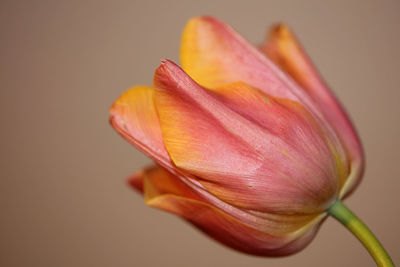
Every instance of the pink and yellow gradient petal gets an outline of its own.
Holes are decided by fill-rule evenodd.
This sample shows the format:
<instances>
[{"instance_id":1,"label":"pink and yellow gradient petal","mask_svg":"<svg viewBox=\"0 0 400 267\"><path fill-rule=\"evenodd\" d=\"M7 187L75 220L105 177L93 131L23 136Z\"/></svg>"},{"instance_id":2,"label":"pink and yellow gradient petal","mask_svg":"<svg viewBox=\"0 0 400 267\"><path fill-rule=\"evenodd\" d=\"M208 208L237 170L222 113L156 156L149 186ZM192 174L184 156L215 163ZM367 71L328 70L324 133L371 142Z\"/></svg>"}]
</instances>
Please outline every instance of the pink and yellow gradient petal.
<instances>
[{"instance_id":1,"label":"pink and yellow gradient petal","mask_svg":"<svg viewBox=\"0 0 400 267\"><path fill-rule=\"evenodd\" d=\"M285 73L261 52L249 43L229 26L214 18L208 17L198 17L190 20L187 25L183 33L181 48L181 60L182 66L186 73L201 85L207 88L216 88L234 82L241 81L265 93L274 97L283 98L301 103L312 115L320 125L324 132L328 137L337 154L343 168L347 169L347 161L345 152L335 132L325 118L318 106L310 96L289 76Z\"/></svg>"},{"instance_id":2,"label":"pink and yellow gradient petal","mask_svg":"<svg viewBox=\"0 0 400 267\"><path fill-rule=\"evenodd\" d=\"M306 244L310 242L315 235L322 221L323 215L315 218L294 231L290 233L280 234L273 234L258 230L245 224L231 215L221 210L209 202L205 202L188 187L177 177L163 169L155 166L144 170L133 176L130 180L130 184L144 194L147 204L154 207L176 214L182 217L216 240L228 246L243 252L265 256L281 256L294 253L302 249Z\"/></svg>"},{"instance_id":3,"label":"pink and yellow gradient petal","mask_svg":"<svg viewBox=\"0 0 400 267\"><path fill-rule=\"evenodd\" d=\"M183 34L180 54L182 67L186 73L201 85L207 88L213 88L222 86L229 83L241 81L275 96L291 99L296 98L293 94L275 73L276 67L264 57L265 56L227 25L214 18L208 17L197 17L190 20L185 27Z\"/></svg>"},{"instance_id":4,"label":"pink and yellow gradient petal","mask_svg":"<svg viewBox=\"0 0 400 267\"><path fill-rule=\"evenodd\" d=\"M137 190L144 194L146 201L150 201L156 197L160 195L169 194L178 195L182 197L200 200L200 197L189 187L184 183L176 176L166 170L162 167L157 165L153 165L146 168L138 172L133 175L128 179L128 183Z\"/></svg>"},{"instance_id":5,"label":"pink and yellow gradient petal","mask_svg":"<svg viewBox=\"0 0 400 267\"><path fill-rule=\"evenodd\" d=\"M308 111L299 103L289 100L272 97L242 82L236 82L212 90L213 94L216 95L223 105L227 106L241 116L264 129L264 131L270 133L269 139L274 142L279 139L280 141L279 149L272 145L275 148L274 153L263 153L264 161L269 163L262 168L264 173L260 173L259 180L263 183L267 182L261 178L269 173L274 173L274 178L285 176L289 176L291 181L296 184L301 185L308 191L315 191L311 189L319 188L318 193L313 195L327 196L332 194L332 190L336 191L337 178L339 181L339 187L343 184L347 174L343 172L344 168L337 166L340 162L332 162L333 156L336 152L333 147L329 146L328 142L318 124ZM309 173L307 178L300 176L305 173ZM317 197L320 203L324 202L321 198ZM273 154L273 158L269 157ZM324 180L324 184L320 183ZM228 183L225 187L229 187Z\"/></svg>"},{"instance_id":6,"label":"pink and yellow gradient petal","mask_svg":"<svg viewBox=\"0 0 400 267\"><path fill-rule=\"evenodd\" d=\"M336 167L332 159L332 152L325 141L324 136L311 116L298 104L273 98L263 94L255 89L240 83L233 84L223 89L208 91L197 84L174 63L165 60L156 71L154 82L156 107L159 115L164 143L171 158L177 167L196 176L199 182L208 190L222 200L236 206L265 212L284 213L300 212L314 215L326 209L336 197L337 188ZM299 140L305 143L304 149L297 151ZM237 98L234 89L240 90L244 98ZM254 113L245 110L247 106L240 100L252 106Z\"/></svg>"},{"instance_id":7,"label":"pink and yellow gradient petal","mask_svg":"<svg viewBox=\"0 0 400 267\"><path fill-rule=\"evenodd\" d=\"M362 175L364 162L362 149L357 135L343 109L323 83L296 41L285 27L279 27L271 33L270 45L263 45L270 51L267 57L257 50L242 37L227 25L214 18L206 17L198 17L190 20L183 33L181 48L181 61L183 69L199 84L210 89L217 88L233 82L242 81L272 96L300 102L316 119L330 140L330 144L335 151L336 158L341 168L343 173L347 173L345 181L341 181L340 197L347 195L358 183ZM281 66L291 77L282 72L272 61Z\"/></svg>"},{"instance_id":8,"label":"pink and yellow gradient petal","mask_svg":"<svg viewBox=\"0 0 400 267\"><path fill-rule=\"evenodd\" d=\"M153 88L146 86L136 86L123 93L113 104L110 109L110 121L112 125L124 138L153 159L166 165L170 162L168 154L164 147L159 120L156 111L153 100L154 96L154 92Z\"/></svg>"},{"instance_id":9,"label":"pink and yellow gradient petal","mask_svg":"<svg viewBox=\"0 0 400 267\"><path fill-rule=\"evenodd\" d=\"M176 65L169 61L164 61L156 71L154 80L155 96L155 102L161 124L162 134L165 146L171 158L176 166L195 175L209 179L234 176L244 178L252 174L261 164L257 152L244 140L248 140L230 133L229 127L239 127L233 119L235 115L220 104L202 88L198 85ZM225 125L214 116L225 117Z\"/></svg>"},{"instance_id":10,"label":"pink and yellow gradient petal","mask_svg":"<svg viewBox=\"0 0 400 267\"><path fill-rule=\"evenodd\" d=\"M360 181L363 171L364 158L362 147L356 132L344 109L324 82L323 80L291 30L285 24L279 24L272 28L266 41L261 45L260 49L272 60L291 76L313 99L335 130L344 146L351 162L351 170L347 180L342 187L340 195L345 195L352 191Z\"/></svg>"}]
</instances>

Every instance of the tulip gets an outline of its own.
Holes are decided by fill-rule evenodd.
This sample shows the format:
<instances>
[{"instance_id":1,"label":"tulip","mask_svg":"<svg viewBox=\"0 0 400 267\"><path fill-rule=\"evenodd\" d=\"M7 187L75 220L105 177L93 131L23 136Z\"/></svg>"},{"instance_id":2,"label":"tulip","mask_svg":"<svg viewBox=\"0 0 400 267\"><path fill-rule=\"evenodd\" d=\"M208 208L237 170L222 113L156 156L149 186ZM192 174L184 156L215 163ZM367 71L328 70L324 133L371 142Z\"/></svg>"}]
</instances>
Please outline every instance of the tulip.
<instances>
[{"instance_id":1,"label":"tulip","mask_svg":"<svg viewBox=\"0 0 400 267\"><path fill-rule=\"evenodd\" d=\"M207 17L198 17L190 20L184 30L181 48L181 67L168 60L164 60L155 72L153 86L137 86L122 94L111 107L110 123L123 137L156 162L155 166L149 167L133 175L128 182L143 194L148 205L179 215L216 240L232 248L246 253L265 256L279 256L295 253L310 243L324 219L330 214L340 218L340 212L346 209L340 200L349 195L361 180L364 167L363 151L357 134L344 110L325 84L295 37L286 25L279 25L273 28L265 42L258 48L253 46L231 28L215 18Z\"/></svg>"}]
</instances>

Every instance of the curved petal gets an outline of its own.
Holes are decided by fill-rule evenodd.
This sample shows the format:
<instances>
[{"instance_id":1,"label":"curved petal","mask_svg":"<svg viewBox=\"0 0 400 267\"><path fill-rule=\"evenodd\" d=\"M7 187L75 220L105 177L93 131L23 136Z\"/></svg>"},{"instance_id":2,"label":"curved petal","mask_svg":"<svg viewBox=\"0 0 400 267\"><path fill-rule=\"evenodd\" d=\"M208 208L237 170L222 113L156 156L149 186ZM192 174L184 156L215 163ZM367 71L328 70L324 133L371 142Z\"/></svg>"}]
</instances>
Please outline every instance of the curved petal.
<instances>
[{"instance_id":1,"label":"curved petal","mask_svg":"<svg viewBox=\"0 0 400 267\"><path fill-rule=\"evenodd\" d=\"M310 215L294 214L284 215L286 214L277 214L245 210L240 209L222 201L206 191L192 183L188 177L184 176L178 176L161 167L157 166L152 166L135 173L128 181L129 185L137 190L144 195L147 201L158 195L170 194L190 199L207 203L217 209L229 214L237 220L251 228L257 229L262 232L270 233L272 235L283 235L292 233L314 221L321 219L326 214L314 214Z\"/></svg>"},{"instance_id":2,"label":"curved petal","mask_svg":"<svg viewBox=\"0 0 400 267\"><path fill-rule=\"evenodd\" d=\"M209 203L205 202L176 177L161 168L154 167L146 170L135 176L134 180L141 179L143 180L146 203L152 206L181 216L193 224L211 237L233 248L247 253L259 255L280 256L294 253L307 245L315 234L323 217L323 216L318 217L310 221L295 231L284 235L279 235L273 234L250 227L232 216Z\"/></svg>"},{"instance_id":3,"label":"curved petal","mask_svg":"<svg viewBox=\"0 0 400 267\"><path fill-rule=\"evenodd\" d=\"M325 196L332 196L336 190L337 179L339 179L339 184L345 179L347 174L343 172L343 168L337 167L341 163L336 163L331 160L335 157L335 151L331 150L323 133L319 126L309 112L302 106L298 103L290 100L274 98L264 93L241 82L237 82L213 89L214 93L222 103L248 120L258 125L268 132L272 135L271 139L275 138L284 142L280 144L280 149L274 153L272 160L264 156L274 170L268 170L275 174L284 173L296 184L301 184L304 189L311 192L317 191L319 196L319 200ZM264 166L263 172L268 173L266 169L269 166Z\"/></svg>"},{"instance_id":4,"label":"curved petal","mask_svg":"<svg viewBox=\"0 0 400 267\"><path fill-rule=\"evenodd\" d=\"M242 82L237 82L213 89L213 92L223 104L250 121L260 126L267 132L271 133L275 138L283 141L282 146L282 154L287 157L295 158L299 161L304 161L302 165L307 166L313 166L321 172L327 172L327 177L335 177L340 179L343 174L336 175L331 165L332 152L326 142L324 134L320 127L308 111L298 103L290 100L276 98L268 95ZM321 178L313 170L314 178ZM301 171L296 168L296 172ZM314 179L311 176L309 180Z\"/></svg>"},{"instance_id":5,"label":"curved petal","mask_svg":"<svg viewBox=\"0 0 400 267\"><path fill-rule=\"evenodd\" d=\"M176 176L169 172L165 169L157 165L155 165L146 168L135 174L128 180L129 184L136 189L144 194L146 201L150 201L156 197L160 195L167 194L179 195L179 196L196 200L202 199L189 187L184 183ZM140 183L142 186L137 187Z\"/></svg>"},{"instance_id":6,"label":"curved petal","mask_svg":"<svg viewBox=\"0 0 400 267\"><path fill-rule=\"evenodd\" d=\"M189 21L183 33L181 48L181 60L183 69L199 84L208 88L216 88L233 82L242 81L251 86L257 88L265 93L274 97L283 98L301 103L312 115L317 121L328 138L331 146L336 152L338 164L343 168L343 173L349 173L348 159L340 141L336 133L326 119L324 115L311 97L289 76L281 70L263 54L227 25L216 19L209 17L198 17Z\"/></svg>"},{"instance_id":7,"label":"curved petal","mask_svg":"<svg viewBox=\"0 0 400 267\"><path fill-rule=\"evenodd\" d=\"M252 127L232 112L221 105L199 86L177 66L169 61L164 61L156 71L154 80L155 94L155 102L161 125L163 139L166 148L175 165L196 175L203 177L212 178L236 176L244 178L254 173L261 163L260 154L248 142L255 139L260 139L256 132L252 132L245 127Z\"/></svg>"},{"instance_id":8,"label":"curved petal","mask_svg":"<svg viewBox=\"0 0 400 267\"><path fill-rule=\"evenodd\" d=\"M117 132L121 134L124 138L150 157L165 165L171 165L169 157L163 144L159 120L154 106L153 97L153 88L146 86L137 86L128 90L119 97L113 104L110 109L110 122Z\"/></svg>"},{"instance_id":9,"label":"curved petal","mask_svg":"<svg viewBox=\"0 0 400 267\"><path fill-rule=\"evenodd\" d=\"M252 86L260 89L274 96L296 100L295 97L283 82L276 72L277 68L270 62L262 54L231 28L227 25L216 19L211 17L197 17L190 20L187 24L183 32L180 55L182 67L188 75L201 85L207 88L213 88L222 86L226 84L238 81L242 81Z\"/></svg>"},{"instance_id":10,"label":"curved petal","mask_svg":"<svg viewBox=\"0 0 400 267\"><path fill-rule=\"evenodd\" d=\"M302 86L313 99L335 130L344 145L349 158L352 162L352 169L348 180L342 184L341 196L350 192L359 182L362 176L364 160L362 147L358 137L356 131L343 108L324 82L295 36L286 25L281 24L273 27L266 41L262 44L261 49L267 56L291 76L298 84Z\"/></svg>"},{"instance_id":11,"label":"curved petal","mask_svg":"<svg viewBox=\"0 0 400 267\"><path fill-rule=\"evenodd\" d=\"M223 201L242 208L279 213L302 213L315 214L327 208L336 197L337 187L337 170L330 147L325 143L324 136L310 114L298 104L288 100L278 100L268 96L258 97L256 89L244 86L238 87L242 96L239 103L233 94L217 90L210 92L199 86L177 66L171 62L165 60L156 71L154 83L155 93L155 103L159 116L165 145L175 165L186 172L196 176L201 184ZM249 96L248 100L253 99L251 103L246 102L245 93ZM249 103L254 112L246 110Z\"/></svg>"},{"instance_id":12,"label":"curved petal","mask_svg":"<svg viewBox=\"0 0 400 267\"><path fill-rule=\"evenodd\" d=\"M227 214L206 203L177 196L171 195L163 195L148 201L149 205L156 207L181 216L189 221L211 237L224 244L240 251L256 255L271 256L281 256L291 254L300 250L306 246L311 240L315 233L316 225L309 226L291 235L279 236L274 236L248 227Z\"/></svg>"}]
</instances>

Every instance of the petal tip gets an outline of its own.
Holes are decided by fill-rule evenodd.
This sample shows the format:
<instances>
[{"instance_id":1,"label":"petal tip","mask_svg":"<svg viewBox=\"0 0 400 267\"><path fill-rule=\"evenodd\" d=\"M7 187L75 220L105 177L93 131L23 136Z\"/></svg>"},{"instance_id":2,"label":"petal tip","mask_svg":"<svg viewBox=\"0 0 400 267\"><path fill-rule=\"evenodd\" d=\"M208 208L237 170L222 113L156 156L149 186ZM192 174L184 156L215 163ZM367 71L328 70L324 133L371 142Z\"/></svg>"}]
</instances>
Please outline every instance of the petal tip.
<instances>
[{"instance_id":1,"label":"petal tip","mask_svg":"<svg viewBox=\"0 0 400 267\"><path fill-rule=\"evenodd\" d=\"M173 81L173 77L178 76L182 78L182 71L180 67L175 63L172 61L167 59L163 59L158 67L155 72L153 82L154 88L159 88L157 89L164 88L165 84L169 84L171 82L171 78Z\"/></svg>"},{"instance_id":2,"label":"petal tip","mask_svg":"<svg viewBox=\"0 0 400 267\"><path fill-rule=\"evenodd\" d=\"M179 68L178 65L171 60L167 59L162 59L159 66L156 70L156 74L160 72L161 71L169 70L173 70L177 68Z\"/></svg>"},{"instance_id":3,"label":"petal tip","mask_svg":"<svg viewBox=\"0 0 400 267\"><path fill-rule=\"evenodd\" d=\"M278 40L283 40L294 37L290 27L287 24L280 22L272 26L269 31L268 37L267 39L271 40L275 40L280 41Z\"/></svg>"},{"instance_id":4,"label":"petal tip","mask_svg":"<svg viewBox=\"0 0 400 267\"><path fill-rule=\"evenodd\" d=\"M160 60L161 64L159 65L163 65L166 64L171 60L166 59L162 59Z\"/></svg>"}]
</instances>

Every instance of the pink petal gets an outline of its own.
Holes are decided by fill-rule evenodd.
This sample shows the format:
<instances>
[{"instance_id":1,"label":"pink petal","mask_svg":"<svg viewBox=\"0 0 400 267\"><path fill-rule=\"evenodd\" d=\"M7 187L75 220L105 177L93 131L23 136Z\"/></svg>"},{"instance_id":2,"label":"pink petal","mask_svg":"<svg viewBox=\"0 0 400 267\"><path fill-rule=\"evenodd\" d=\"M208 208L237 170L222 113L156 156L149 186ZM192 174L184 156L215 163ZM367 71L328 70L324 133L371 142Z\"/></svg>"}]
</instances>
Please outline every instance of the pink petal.
<instances>
[{"instance_id":1,"label":"pink petal","mask_svg":"<svg viewBox=\"0 0 400 267\"><path fill-rule=\"evenodd\" d=\"M328 122L318 106L312 98L285 73L259 51L249 43L229 26L214 18L208 17L197 17L189 21L184 31L182 40L181 51L181 60L183 68L193 79L201 85L213 89L234 82L241 81L272 96L295 101L302 104L312 115L316 120L328 138L333 150L335 150L335 154L338 162L344 173L349 174L349 169L347 156L337 135L337 134Z\"/></svg>"},{"instance_id":2,"label":"pink petal","mask_svg":"<svg viewBox=\"0 0 400 267\"><path fill-rule=\"evenodd\" d=\"M349 176L341 191L341 196L349 193L360 181L363 171L364 160L363 151L357 133L343 108L326 85L299 42L289 28L285 25L278 25L273 27L267 39L261 47L261 50L272 60L296 80L297 83L302 86L313 99L326 118L333 127L344 145L349 158L351 161L351 168Z\"/></svg>"},{"instance_id":3,"label":"pink petal","mask_svg":"<svg viewBox=\"0 0 400 267\"><path fill-rule=\"evenodd\" d=\"M314 222L299 231L289 235L279 236L275 236L249 227L227 214L206 203L177 196L171 195L163 195L153 199L148 203L153 206L181 216L196 226L205 233L216 240L228 246L240 251L251 254L266 256L281 256L291 254L300 250L306 246L313 238L319 225L318 223Z\"/></svg>"},{"instance_id":4,"label":"pink petal","mask_svg":"<svg viewBox=\"0 0 400 267\"><path fill-rule=\"evenodd\" d=\"M265 95L255 102L247 103L244 97L238 102L227 94L220 94L217 89L212 93L199 86L177 66L166 60L156 71L154 83L156 107L159 115L165 145L176 166L186 172L197 176L199 181L204 187L223 201L242 208L281 213L317 213L327 208L336 197L337 183L337 170L333 155L316 123L308 112L298 104L291 101L276 100ZM250 91L250 98L263 94L246 86ZM248 106L252 107L252 111L248 111ZM257 118L261 119L255 124ZM269 105L265 100L270 101Z\"/></svg>"},{"instance_id":5,"label":"pink petal","mask_svg":"<svg viewBox=\"0 0 400 267\"><path fill-rule=\"evenodd\" d=\"M164 61L156 72L154 81L155 93L155 102L159 117L165 146L175 165L196 175L209 178L224 176L237 176L245 178L253 173L261 164L258 153L247 143L250 138L254 140L255 136L245 136L246 121L242 120L242 125L236 119L237 115L223 107L204 90L200 87L178 67L172 62ZM211 112L218 115L212 117Z\"/></svg>"},{"instance_id":6,"label":"pink petal","mask_svg":"<svg viewBox=\"0 0 400 267\"><path fill-rule=\"evenodd\" d=\"M144 192L147 204L178 215L186 219L211 237L233 248L247 253L259 255L280 256L293 253L301 249L307 245L315 235L321 221L324 216L320 216L310 220L306 223L299 226L295 231L277 235L267 231L267 226L263 231L252 227L246 224L246 221L239 220L231 215L221 210L212 204L206 202L177 177L161 168L153 167L145 170L134 176L135 184L137 184L137 180L141 179L144 186ZM273 224L273 220L271 216L271 223L264 219L265 225L269 225ZM286 225L284 221L277 224L283 229ZM257 217L248 214L248 218L253 216L256 221ZM276 229L270 228L271 232L276 232ZM296 220L297 216L293 216L292 221Z\"/></svg>"}]
</instances>

